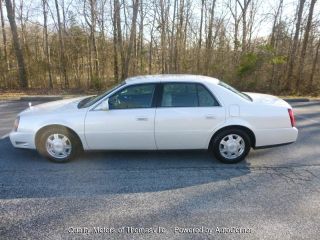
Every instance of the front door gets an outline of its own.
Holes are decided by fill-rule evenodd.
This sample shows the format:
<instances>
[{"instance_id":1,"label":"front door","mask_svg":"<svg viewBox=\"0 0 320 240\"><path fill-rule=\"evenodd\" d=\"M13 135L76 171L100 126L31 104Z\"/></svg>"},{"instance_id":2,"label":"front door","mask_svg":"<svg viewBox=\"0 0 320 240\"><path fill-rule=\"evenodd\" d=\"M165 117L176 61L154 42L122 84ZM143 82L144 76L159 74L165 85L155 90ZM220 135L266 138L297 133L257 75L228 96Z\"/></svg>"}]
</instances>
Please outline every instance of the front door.
<instances>
[{"instance_id":1,"label":"front door","mask_svg":"<svg viewBox=\"0 0 320 240\"><path fill-rule=\"evenodd\" d=\"M155 109L153 106L153 97L155 90L155 84L140 84L136 85L130 85L121 89L108 98L109 110L101 110L99 106L92 110L88 111L85 121L85 134L88 145L90 149L107 149L111 150L124 149L132 150L147 149L156 149L154 137L154 127ZM101 104L105 104L103 101Z\"/></svg>"}]
</instances>

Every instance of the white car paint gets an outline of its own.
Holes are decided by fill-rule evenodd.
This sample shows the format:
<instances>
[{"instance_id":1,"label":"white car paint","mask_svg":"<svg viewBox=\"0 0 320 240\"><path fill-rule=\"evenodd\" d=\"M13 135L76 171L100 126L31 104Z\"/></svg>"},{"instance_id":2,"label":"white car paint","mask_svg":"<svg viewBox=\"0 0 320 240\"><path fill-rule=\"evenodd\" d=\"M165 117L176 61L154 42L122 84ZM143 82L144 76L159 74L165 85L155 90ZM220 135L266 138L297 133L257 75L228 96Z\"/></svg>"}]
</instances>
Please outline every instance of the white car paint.
<instances>
[{"instance_id":1,"label":"white car paint","mask_svg":"<svg viewBox=\"0 0 320 240\"><path fill-rule=\"evenodd\" d=\"M112 91L92 106L85 108L77 108L78 104L84 97L58 101L32 106L19 114L20 120L17 131L10 132L10 139L14 147L36 149L36 134L41 128L53 125L58 125L66 127L74 131L79 137L85 150L112 149L207 149L213 135L219 130L228 126L242 126L251 130L255 136L255 147L283 144L296 141L298 133L297 127L292 127L288 112L291 107L288 103L274 96L264 94L246 93L251 97L252 101L243 98L218 84L219 80L210 77L190 75L150 75L131 78L127 79L121 89L129 85L144 83L179 82L194 82L203 84L209 89L219 102L221 106L207 107L166 107L139 109L97 110L102 103L115 92Z\"/></svg>"},{"instance_id":2,"label":"white car paint","mask_svg":"<svg viewBox=\"0 0 320 240\"><path fill-rule=\"evenodd\" d=\"M225 108L218 106L216 107L201 107L163 108L159 108L156 110L155 129L155 134L156 144L158 149L203 149L208 147L207 139L210 137L216 126L225 122Z\"/></svg>"},{"instance_id":3,"label":"white car paint","mask_svg":"<svg viewBox=\"0 0 320 240\"><path fill-rule=\"evenodd\" d=\"M154 128L155 108L150 108L148 109L126 109L120 110L98 111L88 111L85 121L85 133L88 149L96 150L103 149L112 149L116 150L123 149L142 149L155 150L156 148L154 137Z\"/></svg>"}]
</instances>

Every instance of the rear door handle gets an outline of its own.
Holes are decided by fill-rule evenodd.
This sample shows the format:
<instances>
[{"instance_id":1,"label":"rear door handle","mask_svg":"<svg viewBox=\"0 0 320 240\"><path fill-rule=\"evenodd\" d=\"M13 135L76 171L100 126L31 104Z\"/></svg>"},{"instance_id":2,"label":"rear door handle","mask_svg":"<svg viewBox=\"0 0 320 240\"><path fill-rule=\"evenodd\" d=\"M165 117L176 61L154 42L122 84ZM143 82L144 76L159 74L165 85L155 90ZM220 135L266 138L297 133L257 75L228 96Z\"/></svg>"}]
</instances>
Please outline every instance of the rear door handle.
<instances>
[{"instance_id":1,"label":"rear door handle","mask_svg":"<svg viewBox=\"0 0 320 240\"><path fill-rule=\"evenodd\" d=\"M207 116L206 114L206 119L215 119L216 117L212 114L208 114Z\"/></svg>"},{"instance_id":2,"label":"rear door handle","mask_svg":"<svg viewBox=\"0 0 320 240\"><path fill-rule=\"evenodd\" d=\"M136 117L136 120L139 121L148 121L148 118L146 117L141 117L143 116L139 117Z\"/></svg>"}]
</instances>

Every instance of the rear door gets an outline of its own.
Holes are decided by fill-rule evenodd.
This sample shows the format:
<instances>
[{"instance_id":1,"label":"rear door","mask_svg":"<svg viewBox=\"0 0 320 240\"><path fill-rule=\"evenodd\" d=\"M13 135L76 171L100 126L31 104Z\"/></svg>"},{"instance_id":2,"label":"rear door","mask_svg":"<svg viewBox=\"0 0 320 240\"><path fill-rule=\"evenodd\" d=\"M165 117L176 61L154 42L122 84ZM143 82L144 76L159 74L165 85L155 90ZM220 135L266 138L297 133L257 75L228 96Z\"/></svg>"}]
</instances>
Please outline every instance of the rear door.
<instances>
[{"instance_id":1,"label":"rear door","mask_svg":"<svg viewBox=\"0 0 320 240\"><path fill-rule=\"evenodd\" d=\"M223 107L218 102L211 92L203 85L198 83L183 82L173 83L163 83L160 92L159 106L156 110L155 125L155 134L156 144L158 149L202 149L207 148L208 139L216 126L225 120L225 112Z\"/></svg>"}]
</instances>

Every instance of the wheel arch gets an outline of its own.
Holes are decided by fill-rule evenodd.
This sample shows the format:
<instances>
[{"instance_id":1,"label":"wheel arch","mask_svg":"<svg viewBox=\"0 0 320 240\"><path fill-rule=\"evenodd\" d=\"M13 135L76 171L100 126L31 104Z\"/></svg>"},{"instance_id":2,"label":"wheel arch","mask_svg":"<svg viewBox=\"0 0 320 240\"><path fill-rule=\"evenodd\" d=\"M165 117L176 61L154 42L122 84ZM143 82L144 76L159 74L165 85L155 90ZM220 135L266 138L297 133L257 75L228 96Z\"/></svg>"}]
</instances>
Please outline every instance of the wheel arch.
<instances>
[{"instance_id":1,"label":"wheel arch","mask_svg":"<svg viewBox=\"0 0 320 240\"><path fill-rule=\"evenodd\" d=\"M52 124L44 126L37 130L36 134L35 135L35 143L36 149L38 146L38 142L39 138L43 132L44 133L47 129L53 128L57 128L66 129L72 133L77 139L81 145L82 150L83 148L83 144L81 139L77 133L72 129L71 128L64 125L58 124Z\"/></svg>"},{"instance_id":2,"label":"wheel arch","mask_svg":"<svg viewBox=\"0 0 320 240\"><path fill-rule=\"evenodd\" d=\"M211 138L209 142L208 149L210 149L213 145L213 140L217 134L221 133L223 131L231 129L238 129L242 130L247 133L250 139L250 143L252 148L254 148L256 143L256 138L254 132L249 128L245 126L241 125L229 125L221 128L214 132L214 133Z\"/></svg>"}]
</instances>

